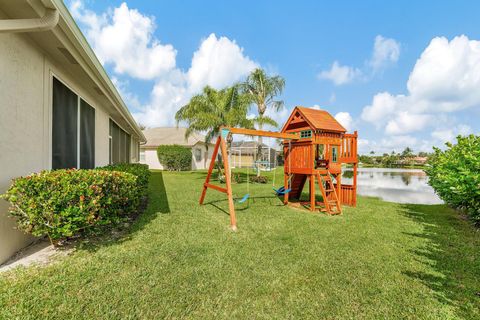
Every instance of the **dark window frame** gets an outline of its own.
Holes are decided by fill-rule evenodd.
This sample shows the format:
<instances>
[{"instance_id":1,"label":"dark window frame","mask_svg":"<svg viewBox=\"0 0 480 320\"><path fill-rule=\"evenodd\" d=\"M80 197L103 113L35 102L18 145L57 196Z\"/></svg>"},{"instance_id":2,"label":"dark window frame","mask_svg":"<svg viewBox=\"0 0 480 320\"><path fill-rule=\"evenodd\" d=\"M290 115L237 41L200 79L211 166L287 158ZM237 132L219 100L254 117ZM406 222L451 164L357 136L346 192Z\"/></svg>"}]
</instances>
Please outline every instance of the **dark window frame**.
<instances>
[{"instance_id":1,"label":"dark window frame","mask_svg":"<svg viewBox=\"0 0 480 320\"><path fill-rule=\"evenodd\" d=\"M51 142L51 166L52 170L66 168L79 168L90 169L95 167L95 146L96 109L87 101L83 98L74 90L57 76L52 75L51 80L52 87L51 88L52 99L51 104L51 131L52 135ZM71 108L69 117L64 113L67 108ZM72 101L67 102L58 100L64 100L68 98ZM86 156L83 152L92 152ZM82 116L87 113L86 119ZM64 97L61 96L63 90ZM88 138L88 142L83 140Z\"/></svg>"},{"instance_id":2,"label":"dark window frame","mask_svg":"<svg viewBox=\"0 0 480 320\"><path fill-rule=\"evenodd\" d=\"M132 139L131 135L127 132L121 127L111 118L109 120L109 133L110 131L109 142L110 146L109 155L110 164L127 163L131 163L131 147Z\"/></svg>"}]
</instances>

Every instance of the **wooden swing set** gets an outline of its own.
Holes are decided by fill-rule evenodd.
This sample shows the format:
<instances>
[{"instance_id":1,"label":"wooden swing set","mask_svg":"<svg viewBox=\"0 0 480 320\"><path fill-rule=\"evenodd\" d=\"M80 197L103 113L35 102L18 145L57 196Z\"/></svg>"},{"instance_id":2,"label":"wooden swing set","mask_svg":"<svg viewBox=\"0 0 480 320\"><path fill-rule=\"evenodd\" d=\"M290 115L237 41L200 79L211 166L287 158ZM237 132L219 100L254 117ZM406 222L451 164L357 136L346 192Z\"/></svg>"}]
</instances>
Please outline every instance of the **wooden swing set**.
<instances>
[{"instance_id":1,"label":"wooden swing set","mask_svg":"<svg viewBox=\"0 0 480 320\"><path fill-rule=\"evenodd\" d=\"M279 138L284 140L283 146L284 164L284 186L274 190L277 196L283 196L283 203L298 206L308 207L312 212L317 210L332 214L342 214L342 205L356 206L357 167L358 163L357 150L357 132L348 135L345 128L338 123L327 111L301 107L295 107L287 121L280 132L265 131L240 128L223 127L215 145L208 171L200 198L200 205L204 203L206 193L209 188L227 194L230 217L230 225L233 230L237 229L235 210L227 148L228 139L234 134ZM210 181L219 152L220 152L225 172L225 187L213 184ZM353 168L353 185L341 184L342 164L351 164ZM308 178L309 184L309 201L300 201L301 194ZM323 202L316 201L315 181L321 193ZM238 202L243 202L249 197L248 193Z\"/></svg>"}]
</instances>

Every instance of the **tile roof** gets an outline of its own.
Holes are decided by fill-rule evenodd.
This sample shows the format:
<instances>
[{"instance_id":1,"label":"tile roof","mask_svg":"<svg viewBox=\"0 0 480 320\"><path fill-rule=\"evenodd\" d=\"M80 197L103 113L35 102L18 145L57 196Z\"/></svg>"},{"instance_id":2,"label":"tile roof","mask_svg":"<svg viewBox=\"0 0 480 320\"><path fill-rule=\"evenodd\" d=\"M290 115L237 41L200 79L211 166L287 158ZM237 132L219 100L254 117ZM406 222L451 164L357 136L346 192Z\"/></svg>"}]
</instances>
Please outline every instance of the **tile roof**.
<instances>
[{"instance_id":1,"label":"tile roof","mask_svg":"<svg viewBox=\"0 0 480 320\"><path fill-rule=\"evenodd\" d=\"M297 106L292 113L297 109L299 110L309 123L313 126L315 130L321 130L341 132L345 132L347 131L331 114L324 110L320 110L311 108L301 107Z\"/></svg>"},{"instance_id":2,"label":"tile roof","mask_svg":"<svg viewBox=\"0 0 480 320\"><path fill-rule=\"evenodd\" d=\"M147 140L147 143L142 147L157 147L160 145L169 145L176 144L191 147L198 143L205 143L205 136L200 134L196 133L191 134L188 139L185 139L185 133L188 128L166 127L160 127L158 128L150 128L142 131Z\"/></svg>"}]
</instances>

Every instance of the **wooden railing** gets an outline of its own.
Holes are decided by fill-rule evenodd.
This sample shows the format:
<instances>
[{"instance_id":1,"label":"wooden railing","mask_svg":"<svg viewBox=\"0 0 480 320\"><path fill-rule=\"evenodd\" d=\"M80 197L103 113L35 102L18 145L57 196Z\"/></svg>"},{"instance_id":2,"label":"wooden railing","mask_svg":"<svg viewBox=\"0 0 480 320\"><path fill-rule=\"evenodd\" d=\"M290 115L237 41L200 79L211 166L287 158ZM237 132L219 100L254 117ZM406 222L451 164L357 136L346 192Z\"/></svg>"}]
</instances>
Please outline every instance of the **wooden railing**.
<instances>
[{"instance_id":1,"label":"wooden railing","mask_svg":"<svg viewBox=\"0 0 480 320\"><path fill-rule=\"evenodd\" d=\"M342 184L341 187L340 197L340 201L342 205L352 206L356 206L356 191L354 186L352 185L348 185ZM336 188L336 183L335 186Z\"/></svg>"},{"instance_id":2,"label":"wooden railing","mask_svg":"<svg viewBox=\"0 0 480 320\"><path fill-rule=\"evenodd\" d=\"M341 162L346 163L356 163L358 162L357 151L357 142L358 134L356 130L353 134L345 134L343 139L342 141L340 159L341 157Z\"/></svg>"}]
</instances>

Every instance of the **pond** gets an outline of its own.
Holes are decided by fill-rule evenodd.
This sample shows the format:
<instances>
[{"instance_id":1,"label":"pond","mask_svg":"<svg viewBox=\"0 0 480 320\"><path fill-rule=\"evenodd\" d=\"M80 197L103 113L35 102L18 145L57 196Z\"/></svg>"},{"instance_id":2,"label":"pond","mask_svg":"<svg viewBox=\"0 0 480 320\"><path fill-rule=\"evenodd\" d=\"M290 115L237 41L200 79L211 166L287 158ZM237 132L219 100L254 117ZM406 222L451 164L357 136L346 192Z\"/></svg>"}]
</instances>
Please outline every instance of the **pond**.
<instances>
[{"instance_id":1,"label":"pond","mask_svg":"<svg viewBox=\"0 0 480 320\"><path fill-rule=\"evenodd\" d=\"M376 168L359 168L357 175L357 191L359 195L378 197L386 201L402 203L429 204L440 204L444 202L435 194L433 189L427 184L428 178L423 170L415 169ZM344 169L341 181L347 184L352 184L353 169Z\"/></svg>"}]
</instances>

